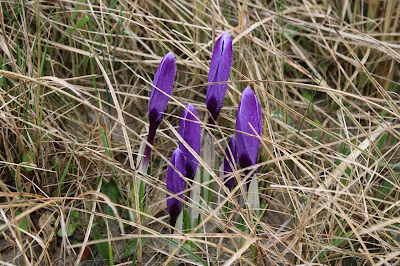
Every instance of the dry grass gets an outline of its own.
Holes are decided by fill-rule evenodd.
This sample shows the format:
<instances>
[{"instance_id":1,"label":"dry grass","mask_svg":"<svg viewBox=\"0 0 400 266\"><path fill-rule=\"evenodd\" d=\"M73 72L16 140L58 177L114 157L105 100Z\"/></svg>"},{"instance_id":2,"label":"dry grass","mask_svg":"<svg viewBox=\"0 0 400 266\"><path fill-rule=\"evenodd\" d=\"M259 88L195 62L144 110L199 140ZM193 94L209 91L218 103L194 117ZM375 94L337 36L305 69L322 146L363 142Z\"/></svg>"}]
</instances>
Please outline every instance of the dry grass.
<instances>
[{"instance_id":1,"label":"dry grass","mask_svg":"<svg viewBox=\"0 0 400 266\"><path fill-rule=\"evenodd\" d=\"M151 265L167 264L172 261L193 264L273 265L277 264L390 265L400 264L400 144L400 68L400 2L387 0L311 1L177 1L0 1L0 188L0 260L12 264L120 264L134 262ZM214 41L224 31L228 31L234 39L234 57L228 93L216 128L218 160L213 179L213 203L221 196L219 166L227 140L234 132L234 123L241 92L248 85L254 89L263 107L264 127L257 177L262 205L261 216L240 205L244 175L240 169L236 174L236 187L230 195L222 198L231 204L226 218L220 218L221 202L199 211L203 219L197 231L170 235L165 199L165 177L169 157L177 145L178 118L187 102L193 103L203 119L205 115L205 96L209 62ZM169 51L176 55L178 69L173 94L156 138L148 176L136 173L135 161L146 132L148 97L155 71L163 55ZM135 178L147 183L144 211L133 204L132 188ZM170 239L180 240L181 249L170 252ZM142 221L134 222L137 214L142 214ZM140 248L136 247L137 239L142 239ZM187 208L194 206L185 200ZM61 227L62 237L56 236ZM69 237L67 229L75 232Z\"/></svg>"}]
</instances>

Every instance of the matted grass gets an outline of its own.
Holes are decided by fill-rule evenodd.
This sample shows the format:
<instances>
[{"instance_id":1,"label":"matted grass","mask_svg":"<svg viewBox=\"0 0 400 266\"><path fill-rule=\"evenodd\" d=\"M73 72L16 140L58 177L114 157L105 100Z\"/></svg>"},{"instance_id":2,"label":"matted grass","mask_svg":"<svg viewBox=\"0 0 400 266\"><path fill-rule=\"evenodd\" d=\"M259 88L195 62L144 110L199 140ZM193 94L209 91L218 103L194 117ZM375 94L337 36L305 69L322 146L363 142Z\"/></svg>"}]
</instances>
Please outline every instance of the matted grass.
<instances>
[{"instance_id":1,"label":"matted grass","mask_svg":"<svg viewBox=\"0 0 400 266\"><path fill-rule=\"evenodd\" d=\"M400 68L400 2L386 0L312 1L178 1L70 1L0 1L0 233L0 259L5 264L131 264L156 265L178 263L206 265L228 264L245 265L306 264L351 265L394 265L400 263L400 130ZM202 218L197 229L171 233L166 205L165 177L169 159L178 142L179 117L186 103L193 103L200 115L203 130L211 130L216 138L217 164L212 166L211 203L198 211ZM224 177L219 170L227 140L234 134L236 113L242 91L247 85L253 88L263 108L263 132L257 174L262 209L255 212L248 207L243 189L244 171L236 170L234 190L228 196L219 188ZM135 169L140 147L146 137L147 113L151 84L159 62L169 50L176 55L177 71L173 93L156 137L148 174L141 174ZM216 128L206 124L205 99L210 58L216 38L224 31L230 32L233 40L233 61L229 88ZM134 204L132 186L138 178L146 183L145 200L140 206ZM195 207L185 197L186 210ZM192 189L188 184L185 195Z\"/></svg>"}]
</instances>

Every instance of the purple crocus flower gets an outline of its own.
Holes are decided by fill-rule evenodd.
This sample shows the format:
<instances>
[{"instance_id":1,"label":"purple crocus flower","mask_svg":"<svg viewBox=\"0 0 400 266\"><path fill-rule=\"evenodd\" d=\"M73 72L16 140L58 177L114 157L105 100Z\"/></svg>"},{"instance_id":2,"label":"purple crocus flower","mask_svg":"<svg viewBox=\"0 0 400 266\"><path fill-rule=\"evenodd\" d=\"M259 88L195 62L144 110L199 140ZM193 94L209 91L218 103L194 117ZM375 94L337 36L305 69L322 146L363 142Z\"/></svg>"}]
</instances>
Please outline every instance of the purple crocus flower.
<instances>
[{"instance_id":1,"label":"purple crocus flower","mask_svg":"<svg viewBox=\"0 0 400 266\"><path fill-rule=\"evenodd\" d=\"M175 74L175 58L173 53L169 51L165 56L161 62L157 70L156 74L154 78L153 85L151 92L149 106L149 120L150 124L159 124L162 119L162 114L165 110L169 99L169 95L171 95Z\"/></svg>"},{"instance_id":2,"label":"purple crocus flower","mask_svg":"<svg viewBox=\"0 0 400 266\"><path fill-rule=\"evenodd\" d=\"M171 94L174 81L175 73L175 58L173 53L170 52L165 55L160 64L155 75L151 91L148 114L149 116L149 131L148 135L147 140L150 144L153 144L154 139L156 131L158 127L162 120L162 114L165 110L170 96ZM150 146L146 145L144 154L143 163L142 169L147 169L148 163L149 163L151 150Z\"/></svg>"},{"instance_id":3,"label":"purple crocus flower","mask_svg":"<svg viewBox=\"0 0 400 266\"><path fill-rule=\"evenodd\" d=\"M185 164L185 160L183 152L178 148L173 152L170 161L171 165L169 165L166 178L166 188L170 191L175 194L179 194L179 197L183 199L183 193L185 186L185 182L181 175L184 176L186 175ZM167 195L167 205L168 211L170 215L170 225L175 226L177 218L182 210L182 202L174 198ZM171 166L172 164L175 168L175 169Z\"/></svg>"},{"instance_id":4,"label":"purple crocus flower","mask_svg":"<svg viewBox=\"0 0 400 266\"><path fill-rule=\"evenodd\" d=\"M236 140L234 136L232 136L228 142L228 146L225 151L227 157L224 158L224 174L232 173L235 170L230 165L235 166L237 161L237 145ZM225 178L225 184L228 188L230 190L232 189L234 178L235 177L231 176Z\"/></svg>"},{"instance_id":5,"label":"purple crocus flower","mask_svg":"<svg viewBox=\"0 0 400 266\"><path fill-rule=\"evenodd\" d=\"M220 82L226 82L229 78L232 61L232 40L230 35L225 32L220 37L216 43L214 48L210 65L209 75L208 80L209 83ZM222 108L223 102L227 88L227 83L218 84L208 85L207 89L206 102L206 106L212 117L212 120L210 117L210 123L213 123L217 118Z\"/></svg>"},{"instance_id":6,"label":"purple crocus flower","mask_svg":"<svg viewBox=\"0 0 400 266\"><path fill-rule=\"evenodd\" d=\"M256 136L261 136L262 126L262 121L261 106L256 96L249 86L243 91L240 104L238 109L236 121L236 129L237 143L238 149L239 163L242 168L245 168L256 164L257 160L258 153L260 145L260 139Z\"/></svg>"},{"instance_id":7,"label":"purple crocus flower","mask_svg":"<svg viewBox=\"0 0 400 266\"><path fill-rule=\"evenodd\" d=\"M198 116L195 107L189 103L184 110L182 114L181 120L180 122L179 133L182 137L197 154L200 155L201 137L201 131ZM180 142L179 147L182 151L186 159L186 176L192 180L197 170L198 165L198 161L192 153Z\"/></svg>"}]
</instances>

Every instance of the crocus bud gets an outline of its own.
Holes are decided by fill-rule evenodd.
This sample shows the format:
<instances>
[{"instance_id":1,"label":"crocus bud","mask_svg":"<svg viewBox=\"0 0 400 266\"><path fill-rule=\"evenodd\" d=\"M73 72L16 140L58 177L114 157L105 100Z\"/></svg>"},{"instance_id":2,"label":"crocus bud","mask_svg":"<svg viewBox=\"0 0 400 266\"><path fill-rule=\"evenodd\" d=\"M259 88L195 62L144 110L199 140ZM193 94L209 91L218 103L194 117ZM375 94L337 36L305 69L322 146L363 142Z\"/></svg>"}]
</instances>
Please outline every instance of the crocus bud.
<instances>
[{"instance_id":1,"label":"crocus bud","mask_svg":"<svg viewBox=\"0 0 400 266\"><path fill-rule=\"evenodd\" d=\"M201 131L197 113L195 107L189 103L183 111L180 123L179 132L181 136L198 155L200 155L201 135ZM179 147L182 151L186 159L186 176L192 180L197 170L198 165L198 161L192 153L180 142Z\"/></svg>"},{"instance_id":2,"label":"crocus bud","mask_svg":"<svg viewBox=\"0 0 400 266\"><path fill-rule=\"evenodd\" d=\"M262 121L261 106L256 96L249 86L243 91L240 104L238 109L236 121L236 130L238 154L239 158L239 163L242 168L245 168L256 164L257 160L258 153L260 145L260 139L256 136L261 136L262 126Z\"/></svg>"},{"instance_id":3,"label":"crocus bud","mask_svg":"<svg viewBox=\"0 0 400 266\"><path fill-rule=\"evenodd\" d=\"M228 142L228 146L225 151L227 157L224 158L224 174L228 174L234 171L234 169L230 166L235 166L237 161L237 147L236 140L234 136L232 136ZM231 191L234 179L234 178L235 177L231 176L225 178L225 184L228 188Z\"/></svg>"},{"instance_id":4,"label":"crocus bud","mask_svg":"<svg viewBox=\"0 0 400 266\"><path fill-rule=\"evenodd\" d=\"M183 193L185 186L185 182L181 175L184 176L186 175L185 164L185 160L183 152L178 148L173 152L170 161L171 165L169 165L166 178L166 188L174 194L179 194L178 196L183 199ZM167 196L167 205L168 211L170 215L170 225L175 226L177 218L182 210L182 202L168 195ZM175 168L175 169L171 166L172 164Z\"/></svg>"},{"instance_id":5,"label":"crocus bud","mask_svg":"<svg viewBox=\"0 0 400 266\"><path fill-rule=\"evenodd\" d=\"M171 94L174 81L175 73L175 58L172 52L168 52L165 56L161 62L157 70L156 74L154 78L153 85L151 92L149 106L149 132L147 138L147 143L153 144L154 139L156 131L159 125L162 120L162 114L165 110L170 96ZM146 172L149 164L151 149L147 144L144 153L144 157L141 164L140 169L141 172Z\"/></svg>"},{"instance_id":6,"label":"crocus bud","mask_svg":"<svg viewBox=\"0 0 400 266\"><path fill-rule=\"evenodd\" d=\"M165 110L169 99L169 95L171 95L175 74L175 58L172 52L168 52L165 56L161 62L157 70L156 74L154 78L153 85L151 92L149 106L149 120L150 124L159 124L162 119L162 114Z\"/></svg>"},{"instance_id":7,"label":"crocus bud","mask_svg":"<svg viewBox=\"0 0 400 266\"><path fill-rule=\"evenodd\" d=\"M232 40L230 35L225 32L220 37L216 43L214 48L210 65L209 75L208 80L209 83L220 82L226 82L229 78L232 61ZM216 120L222 108L223 102L227 88L227 83L218 84L208 85L207 90L206 100L206 104L207 108L211 115L214 120L210 119L210 123Z\"/></svg>"}]
</instances>

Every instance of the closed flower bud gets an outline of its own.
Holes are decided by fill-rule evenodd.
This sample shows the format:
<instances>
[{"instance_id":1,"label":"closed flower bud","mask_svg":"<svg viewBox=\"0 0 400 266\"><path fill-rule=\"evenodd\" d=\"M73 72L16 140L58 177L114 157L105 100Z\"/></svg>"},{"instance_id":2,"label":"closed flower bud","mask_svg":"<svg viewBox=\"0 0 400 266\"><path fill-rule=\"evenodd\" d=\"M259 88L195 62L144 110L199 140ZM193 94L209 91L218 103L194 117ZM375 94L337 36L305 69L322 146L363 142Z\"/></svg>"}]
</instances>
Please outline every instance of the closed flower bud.
<instances>
[{"instance_id":1,"label":"closed flower bud","mask_svg":"<svg viewBox=\"0 0 400 266\"><path fill-rule=\"evenodd\" d=\"M147 138L147 143L153 144L154 138L158 127L162 120L162 114L165 110L170 96L171 94L174 81L175 73L175 59L174 54L170 52L165 55L158 68L153 82L153 86L151 90L150 100L149 105L149 132ZM140 168L141 172L146 172L149 164L150 159L151 149L149 145L146 145L142 162Z\"/></svg>"},{"instance_id":2,"label":"closed flower bud","mask_svg":"<svg viewBox=\"0 0 400 266\"><path fill-rule=\"evenodd\" d=\"M179 132L181 136L198 155L200 155L201 137L201 131L197 113L195 107L189 103L183 111L180 123ZM180 141L179 147L182 151L186 159L186 176L192 180L197 170L198 165L198 161L195 157L190 150L188 150Z\"/></svg>"},{"instance_id":3,"label":"closed flower bud","mask_svg":"<svg viewBox=\"0 0 400 266\"><path fill-rule=\"evenodd\" d=\"M166 187L171 193L176 194L183 199L183 192L185 188L185 180L181 177L186 175L185 164L185 159L182 151L178 147L173 153L170 160L171 165L169 165L166 178ZM182 210L182 202L168 195L167 196L167 205L168 211L170 215L170 225L175 226L177 218ZM175 169L171 166L172 164L175 168Z\"/></svg>"},{"instance_id":4,"label":"closed flower bud","mask_svg":"<svg viewBox=\"0 0 400 266\"><path fill-rule=\"evenodd\" d=\"M228 81L230 73L232 61L232 41L231 36L227 33L223 33L220 37L216 43L214 48L210 65L209 75L208 79L208 83L220 82L224 82ZM207 108L211 115L213 119L216 120L222 108L225 95L227 88L227 83L208 85L207 90L206 100L206 104ZM210 119L211 123L213 120Z\"/></svg>"},{"instance_id":5,"label":"closed flower bud","mask_svg":"<svg viewBox=\"0 0 400 266\"><path fill-rule=\"evenodd\" d=\"M153 86L151 90L150 100L149 105L149 120L150 124L155 124L158 126L162 119L162 114L165 110L170 96L171 94L175 76L175 59L174 54L170 52L165 55L158 68L153 82Z\"/></svg>"},{"instance_id":6,"label":"closed flower bud","mask_svg":"<svg viewBox=\"0 0 400 266\"><path fill-rule=\"evenodd\" d=\"M256 96L249 86L243 92L240 104L238 109L236 121L236 130L238 154L239 158L239 163L242 168L245 168L256 164L257 162L258 153L260 146L260 140L258 136L261 136L262 128L262 121L261 106Z\"/></svg>"}]
</instances>

